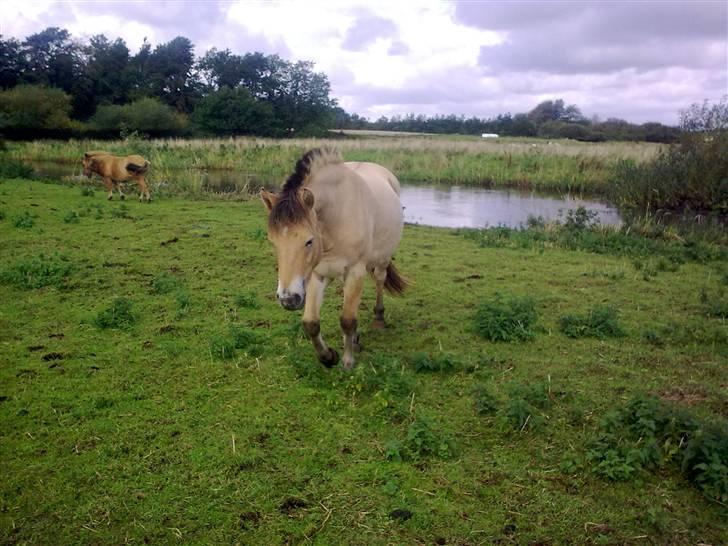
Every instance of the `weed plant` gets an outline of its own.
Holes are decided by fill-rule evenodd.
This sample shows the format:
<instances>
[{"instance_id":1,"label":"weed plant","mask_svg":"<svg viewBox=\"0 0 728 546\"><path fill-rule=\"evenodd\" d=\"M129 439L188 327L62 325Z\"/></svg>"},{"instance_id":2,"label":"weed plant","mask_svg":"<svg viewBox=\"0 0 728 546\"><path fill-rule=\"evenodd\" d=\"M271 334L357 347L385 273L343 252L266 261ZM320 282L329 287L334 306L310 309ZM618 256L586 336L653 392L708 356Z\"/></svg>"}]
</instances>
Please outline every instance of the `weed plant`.
<instances>
[{"instance_id":1,"label":"weed plant","mask_svg":"<svg viewBox=\"0 0 728 546\"><path fill-rule=\"evenodd\" d=\"M404 441L391 441L386 445L385 455L388 460L397 461L419 461L430 458L450 459L455 456L456 450L454 442L450 436L438 430L429 417L417 416L408 427Z\"/></svg>"},{"instance_id":2,"label":"weed plant","mask_svg":"<svg viewBox=\"0 0 728 546\"><path fill-rule=\"evenodd\" d=\"M728 423L723 421L707 422L696 417L686 410L679 408L653 397L638 396L624 406L606 415L602 420L598 430L587 446L586 458L594 473L612 480L630 480L640 473L665 466L671 462L678 465L689 480L699 487L709 498L725 504L728 500Z\"/></svg>"},{"instance_id":3,"label":"weed plant","mask_svg":"<svg viewBox=\"0 0 728 546\"><path fill-rule=\"evenodd\" d=\"M80 219L80 216L78 212L74 211L69 211L64 217L63 219L64 223L70 224L74 224L79 223Z\"/></svg>"},{"instance_id":4,"label":"weed plant","mask_svg":"<svg viewBox=\"0 0 728 546\"><path fill-rule=\"evenodd\" d=\"M125 330L131 329L137 323L137 318L132 311L132 303L126 298L120 297L113 300L112 304L107 308L99 312L93 320L94 325L101 329L115 328Z\"/></svg>"},{"instance_id":5,"label":"weed plant","mask_svg":"<svg viewBox=\"0 0 728 546\"><path fill-rule=\"evenodd\" d=\"M496 396L492 393L490 388L486 384L480 383L473 388L474 406L476 414L483 416L495 414L499 406Z\"/></svg>"},{"instance_id":6,"label":"weed plant","mask_svg":"<svg viewBox=\"0 0 728 546\"><path fill-rule=\"evenodd\" d=\"M35 289L47 286L62 288L66 286L67 279L75 267L66 258L57 254L47 256L43 253L36 256L22 260L6 270L0 271L0 281L6 284L11 284L26 289Z\"/></svg>"},{"instance_id":7,"label":"weed plant","mask_svg":"<svg viewBox=\"0 0 728 546\"><path fill-rule=\"evenodd\" d=\"M703 288L700 293L700 303L705 314L710 317L721 318L723 319L728 318L728 298L725 294L725 290L721 288L721 289L712 293Z\"/></svg>"},{"instance_id":8,"label":"weed plant","mask_svg":"<svg viewBox=\"0 0 728 546\"><path fill-rule=\"evenodd\" d=\"M256 309L260 308L260 304L257 298L257 295L253 292L244 292L246 293L241 293L235 296L235 305L239 308L247 308Z\"/></svg>"},{"instance_id":9,"label":"weed plant","mask_svg":"<svg viewBox=\"0 0 728 546\"><path fill-rule=\"evenodd\" d=\"M602 339L608 337L621 337L626 335L619 323L617 310L612 307L599 305L588 311L585 315L569 314L561 316L559 320L560 329L566 335L571 338L594 337Z\"/></svg>"},{"instance_id":10,"label":"weed plant","mask_svg":"<svg viewBox=\"0 0 728 546\"><path fill-rule=\"evenodd\" d=\"M35 217L28 212L26 210L23 214L13 217L12 221L14 227L22 229L31 229L35 224Z\"/></svg>"},{"instance_id":11,"label":"weed plant","mask_svg":"<svg viewBox=\"0 0 728 546\"><path fill-rule=\"evenodd\" d=\"M34 169L22 161L12 159L7 157L2 157L0 161L0 178L11 179L30 179L34 177Z\"/></svg>"},{"instance_id":12,"label":"weed plant","mask_svg":"<svg viewBox=\"0 0 728 546\"><path fill-rule=\"evenodd\" d=\"M493 341L513 342L533 339L535 333L533 328L537 320L537 314L534 300L529 297L521 297L509 295L496 294L492 301L481 303L474 317L474 326L476 333L488 340Z\"/></svg>"},{"instance_id":13,"label":"weed plant","mask_svg":"<svg viewBox=\"0 0 728 546\"><path fill-rule=\"evenodd\" d=\"M152 283L152 292L158 294L167 294L180 289L182 284L180 280L175 276L165 272L163 272L156 276Z\"/></svg>"},{"instance_id":14,"label":"weed plant","mask_svg":"<svg viewBox=\"0 0 728 546\"><path fill-rule=\"evenodd\" d=\"M427 372L451 372L456 371L462 368L462 363L458 360L456 356L451 353L442 352L432 356L426 353L417 353L412 358L412 364L416 372L420 373Z\"/></svg>"}]
</instances>

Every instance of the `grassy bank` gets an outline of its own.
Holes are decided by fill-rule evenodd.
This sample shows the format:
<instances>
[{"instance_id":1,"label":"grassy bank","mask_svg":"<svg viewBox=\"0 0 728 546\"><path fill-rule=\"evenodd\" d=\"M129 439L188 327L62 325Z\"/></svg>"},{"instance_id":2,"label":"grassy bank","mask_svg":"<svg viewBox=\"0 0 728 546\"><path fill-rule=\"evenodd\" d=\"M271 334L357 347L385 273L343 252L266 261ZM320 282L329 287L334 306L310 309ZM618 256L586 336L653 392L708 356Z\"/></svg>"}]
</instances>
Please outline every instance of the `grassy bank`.
<instances>
[{"instance_id":1,"label":"grassy bank","mask_svg":"<svg viewBox=\"0 0 728 546\"><path fill-rule=\"evenodd\" d=\"M621 543L643 541L678 544L721 543L728 532L725 504L725 432L728 341L725 322L728 267L722 247L693 245L666 237L659 245L618 243L592 247L600 232L573 225L574 237L517 236L498 231L464 232L407 226L396 264L414 283L403 298L385 300L390 329L369 330L374 287L367 287L360 319L363 349L355 373L321 369L295 315L276 305L274 258L265 237L262 204L162 199L147 205L113 202L73 187L7 179L0 184L0 497L0 543L119 543L366 544ZM335 348L340 344L337 285L333 285L324 306L322 331ZM702 472L688 448L719 457Z\"/></svg>"},{"instance_id":2,"label":"grassy bank","mask_svg":"<svg viewBox=\"0 0 728 546\"><path fill-rule=\"evenodd\" d=\"M105 149L118 154L138 153L148 158L154 166L150 178L171 193L200 193L201 172L224 169L237 171L242 186L264 183L278 185L289 173L290 167L305 151L318 146L334 146L340 150L346 160L375 162L385 165L405 181L436 182L479 185L487 187L514 187L537 190L595 194L606 193L611 170L616 161L628 159L639 163L655 156L660 146L644 143L582 143L574 141L548 141L532 139L504 139L496 142L466 137L457 138L441 137L404 136L395 138L305 139L278 140L246 138L240 139L121 141L44 141L10 144L9 157L25 160L66 162L69 166L69 175L78 173L77 165L83 152L90 149Z\"/></svg>"}]
</instances>

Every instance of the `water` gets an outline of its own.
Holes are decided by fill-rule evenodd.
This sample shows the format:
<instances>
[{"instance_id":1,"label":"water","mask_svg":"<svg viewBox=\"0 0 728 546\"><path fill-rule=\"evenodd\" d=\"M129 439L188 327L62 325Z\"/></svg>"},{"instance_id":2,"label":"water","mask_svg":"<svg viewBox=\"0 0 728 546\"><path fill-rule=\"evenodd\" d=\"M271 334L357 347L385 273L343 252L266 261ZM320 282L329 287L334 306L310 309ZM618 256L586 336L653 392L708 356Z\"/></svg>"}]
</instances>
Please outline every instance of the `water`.
<instances>
[{"instance_id":1,"label":"water","mask_svg":"<svg viewBox=\"0 0 728 546\"><path fill-rule=\"evenodd\" d=\"M622 221L616 209L604 203L592 200L513 190L494 190L470 187L452 186L414 185L406 184L402 186L401 199L404 204L405 222L442 227L489 227L497 226L518 227L525 224L530 216L541 217L546 221L562 219L566 216L568 210L582 206L597 213L598 220L603 224L618 224Z\"/></svg>"},{"instance_id":2,"label":"water","mask_svg":"<svg viewBox=\"0 0 728 546\"><path fill-rule=\"evenodd\" d=\"M617 209L602 202L566 196L511 190L495 190L464 186L403 184L401 194L406 222L439 227L489 227L497 226L518 227L526 223L529 216L542 217L545 221L564 219L568 210L582 206L597 213L599 221L603 224L619 224L621 219ZM235 171L196 171L190 172L180 171L178 183L200 188L204 191L224 193L245 190L255 191L257 186L250 178ZM30 163L39 175L69 180L79 178L81 169L80 165L70 165L44 161Z\"/></svg>"}]
</instances>

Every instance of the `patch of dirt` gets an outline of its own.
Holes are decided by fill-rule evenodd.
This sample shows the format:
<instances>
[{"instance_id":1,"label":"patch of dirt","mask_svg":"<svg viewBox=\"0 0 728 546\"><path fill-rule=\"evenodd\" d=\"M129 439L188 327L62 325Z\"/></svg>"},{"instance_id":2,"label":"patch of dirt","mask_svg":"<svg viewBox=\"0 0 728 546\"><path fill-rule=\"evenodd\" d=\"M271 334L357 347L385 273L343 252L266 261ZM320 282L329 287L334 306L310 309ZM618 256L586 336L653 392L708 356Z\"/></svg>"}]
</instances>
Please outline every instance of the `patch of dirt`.
<instances>
[{"instance_id":1,"label":"patch of dirt","mask_svg":"<svg viewBox=\"0 0 728 546\"><path fill-rule=\"evenodd\" d=\"M172 325L166 324L168 325L164 325L159 328L159 333L161 334L170 332L175 330L175 327Z\"/></svg>"},{"instance_id":2,"label":"patch of dirt","mask_svg":"<svg viewBox=\"0 0 728 546\"><path fill-rule=\"evenodd\" d=\"M249 512L244 512L239 515L239 527L244 530L255 528L261 519L260 513L256 511L247 511Z\"/></svg>"},{"instance_id":3,"label":"patch of dirt","mask_svg":"<svg viewBox=\"0 0 728 546\"><path fill-rule=\"evenodd\" d=\"M389 517L396 520L401 521L405 521L411 519L413 515L411 511L404 509L396 509L389 513Z\"/></svg>"},{"instance_id":4,"label":"patch of dirt","mask_svg":"<svg viewBox=\"0 0 728 546\"><path fill-rule=\"evenodd\" d=\"M27 347L27 350L31 352L39 351L46 348L45 347L44 345L33 345Z\"/></svg>"},{"instance_id":5,"label":"patch of dirt","mask_svg":"<svg viewBox=\"0 0 728 546\"><path fill-rule=\"evenodd\" d=\"M307 504L305 500L295 497L287 497L279 506L279 512L289 514L296 510L302 508L306 508Z\"/></svg>"},{"instance_id":6,"label":"patch of dirt","mask_svg":"<svg viewBox=\"0 0 728 546\"><path fill-rule=\"evenodd\" d=\"M658 391L658 396L662 399L667 401L676 402L689 406L691 406L704 401L708 398L707 394L701 389L697 387L674 387Z\"/></svg>"},{"instance_id":7,"label":"patch of dirt","mask_svg":"<svg viewBox=\"0 0 728 546\"><path fill-rule=\"evenodd\" d=\"M58 352L49 352L41 357L43 361L47 361L62 360L65 358L65 354Z\"/></svg>"},{"instance_id":8,"label":"patch of dirt","mask_svg":"<svg viewBox=\"0 0 728 546\"><path fill-rule=\"evenodd\" d=\"M61 339L65 338L65 334L61 333L52 333L47 336L50 338Z\"/></svg>"},{"instance_id":9,"label":"patch of dirt","mask_svg":"<svg viewBox=\"0 0 728 546\"><path fill-rule=\"evenodd\" d=\"M178 237L173 237L173 238L166 241L161 242L160 244L161 246L165 246L178 242Z\"/></svg>"},{"instance_id":10,"label":"patch of dirt","mask_svg":"<svg viewBox=\"0 0 728 546\"><path fill-rule=\"evenodd\" d=\"M150 349L154 347L154 346L153 342L149 341L144 341L142 344L142 348L146 349Z\"/></svg>"}]
</instances>

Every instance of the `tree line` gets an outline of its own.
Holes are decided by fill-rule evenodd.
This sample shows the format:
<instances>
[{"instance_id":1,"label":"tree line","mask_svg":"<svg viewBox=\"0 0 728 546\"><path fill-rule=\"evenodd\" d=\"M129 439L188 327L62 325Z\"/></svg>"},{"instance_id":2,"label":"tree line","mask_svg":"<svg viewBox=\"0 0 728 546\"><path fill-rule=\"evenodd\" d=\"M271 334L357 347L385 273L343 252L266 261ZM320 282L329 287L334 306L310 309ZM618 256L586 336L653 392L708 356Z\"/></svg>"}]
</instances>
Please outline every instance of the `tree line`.
<instances>
[{"instance_id":1,"label":"tree line","mask_svg":"<svg viewBox=\"0 0 728 546\"><path fill-rule=\"evenodd\" d=\"M103 136L117 136L121 133L135 131L151 136L166 136L186 134L283 136L320 134L332 125L335 102L330 96L330 85L326 75L315 71L311 61L290 62L278 56L259 53L234 54L229 50L210 49L201 57L196 57L192 41L180 36L154 47L146 40L134 55L122 39L110 40L103 35L93 36L86 44L73 39L67 30L51 27L22 40L0 38L0 129L9 136L60 136L82 132Z\"/></svg>"},{"instance_id":2,"label":"tree line","mask_svg":"<svg viewBox=\"0 0 728 546\"><path fill-rule=\"evenodd\" d=\"M598 142L611 140L671 143L678 140L680 132L679 128L653 122L641 124L634 124L621 119L611 118L604 121L586 118L576 105L565 105L563 99L543 101L527 113L501 114L491 118L485 118L445 115L429 117L411 114L405 116L381 117L374 122L354 114L350 115L339 108L336 112L335 125L336 129L357 129L420 132L426 133L479 135L485 133L493 133L504 136L540 137L547 138L566 138L584 141Z\"/></svg>"},{"instance_id":3,"label":"tree line","mask_svg":"<svg viewBox=\"0 0 728 546\"><path fill-rule=\"evenodd\" d=\"M676 141L679 129L656 123L634 124L618 119L598 120L585 118L576 105L566 105L562 99L543 101L528 113L504 114L485 119L452 115L428 117L414 114L372 120L344 111L330 95L330 84L326 75L315 71L312 61L291 61L258 52L240 54L213 48L196 58L193 43L183 35L153 47L146 39L137 52L133 54L123 39L110 40L102 34L91 37L87 43L76 40L65 29L51 27L21 40L0 37L0 132L10 138L89 136L114 138L134 133L150 136L212 135L308 136L323 135L328 129L367 129L452 134L494 133L505 136L529 136L593 141L616 140Z\"/></svg>"}]
</instances>

